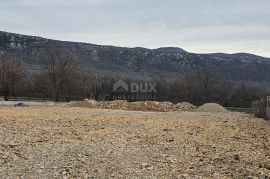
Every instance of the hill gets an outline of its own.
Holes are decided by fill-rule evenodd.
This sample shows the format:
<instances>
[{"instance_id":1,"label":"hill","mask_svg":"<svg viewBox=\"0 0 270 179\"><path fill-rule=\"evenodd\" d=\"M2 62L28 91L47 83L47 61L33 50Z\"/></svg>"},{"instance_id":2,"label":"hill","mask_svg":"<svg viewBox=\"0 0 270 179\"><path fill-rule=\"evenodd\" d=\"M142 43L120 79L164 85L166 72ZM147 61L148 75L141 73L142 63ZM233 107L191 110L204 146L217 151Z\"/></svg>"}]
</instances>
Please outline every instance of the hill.
<instances>
[{"instance_id":1,"label":"hill","mask_svg":"<svg viewBox=\"0 0 270 179\"><path fill-rule=\"evenodd\" d=\"M225 80L254 85L261 85L270 86L270 59L246 53L228 54L221 53L209 54L200 54L190 53L180 48L173 47L153 49L139 48L130 48L110 46L104 46L86 43L59 41L39 37L23 35L5 32L0 31L0 49L9 51L11 53L20 56L27 65L30 70L34 71L38 70L38 54L51 43L57 43L60 48L64 47L76 55L87 71L103 76L128 77L138 79L152 78L159 79L171 79L180 78L186 74L190 74L202 68L207 68L214 71Z\"/></svg>"}]
</instances>

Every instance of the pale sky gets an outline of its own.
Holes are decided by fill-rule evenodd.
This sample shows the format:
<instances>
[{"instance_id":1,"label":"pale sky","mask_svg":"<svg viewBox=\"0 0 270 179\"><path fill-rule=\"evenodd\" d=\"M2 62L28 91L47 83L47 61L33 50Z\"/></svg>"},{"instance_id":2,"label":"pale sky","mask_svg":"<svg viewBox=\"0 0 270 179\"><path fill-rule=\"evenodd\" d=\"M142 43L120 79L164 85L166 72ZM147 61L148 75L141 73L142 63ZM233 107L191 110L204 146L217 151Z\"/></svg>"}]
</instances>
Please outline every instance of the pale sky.
<instances>
[{"instance_id":1,"label":"pale sky","mask_svg":"<svg viewBox=\"0 0 270 179\"><path fill-rule=\"evenodd\" d=\"M225 52L227 53L246 52L264 56L270 57L270 0L0 0L0 30L5 31L45 37L59 40L85 42L103 45L111 45L129 47L144 47L148 48L169 47L180 47L190 52L199 53Z\"/></svg>"}]
</instances>

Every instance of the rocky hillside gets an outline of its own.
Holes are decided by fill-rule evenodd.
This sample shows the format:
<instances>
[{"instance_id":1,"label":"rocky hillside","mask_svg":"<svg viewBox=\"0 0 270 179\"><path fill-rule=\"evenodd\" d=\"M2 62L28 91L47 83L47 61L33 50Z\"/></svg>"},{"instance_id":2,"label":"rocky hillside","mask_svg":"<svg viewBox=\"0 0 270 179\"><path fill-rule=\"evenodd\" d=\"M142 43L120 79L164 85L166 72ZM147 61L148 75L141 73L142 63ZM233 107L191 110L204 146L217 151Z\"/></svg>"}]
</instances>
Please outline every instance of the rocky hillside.
<instances>
[{"instance_id":1,"label":"rocky hillside","mask_svg":"<svg viewBox=\"0 0 270 179\"><path fill-rule=\"evenodd\" d=\"M38 55L42 49L46 48L49 43L55 42L61 47L67 48L77 56L87 70L103 76L117 76L134 78L138 78L142 79L146 77L155 78L164 78L168 79L177 78L195 71L206 66L210 69L218 72L220 76L227 80L238 82L244 82L250 84L257 84L270 86L270 59L250 54L243 53L233 54L225 54L221 53L211 54L197 54L186 52L185 50L178 48L161 48L157 49L133 48L129 48L109 46L103 46L85 43L58 41L37 37L9 33L0 31L0 49L4 49L21 57L23 61L25 61L29 69L33 71L38 70Z\"/></svg>"}]
</instances>

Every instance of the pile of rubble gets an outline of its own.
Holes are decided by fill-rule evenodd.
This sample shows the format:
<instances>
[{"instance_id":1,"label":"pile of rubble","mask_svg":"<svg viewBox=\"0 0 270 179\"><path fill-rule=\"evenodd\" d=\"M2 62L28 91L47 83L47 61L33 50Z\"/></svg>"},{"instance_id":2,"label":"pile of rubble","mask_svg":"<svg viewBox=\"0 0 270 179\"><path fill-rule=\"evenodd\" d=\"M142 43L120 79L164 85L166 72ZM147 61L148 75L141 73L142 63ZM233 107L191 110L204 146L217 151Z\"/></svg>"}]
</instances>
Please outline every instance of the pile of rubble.
<instances>
[{"instance_id":1,"label":"pile of rubble","mask_svg":"<svg viewBox=\"0 0 270 179\"><path fill-rule=\"evenodd\" d=\"M179 103L175 105L174 106L175 110L178 111L188 111L195 110L197 107L187 102L183 102Z\"/></svg>"},{"instance_id":2,"label":"pile of rubble","mask_svg":"<svg viewBox=\"0 0 270 179\"><path fill-rule=\"evenodd\" d=\"M79 107L96 108L103 109L124 110L145 111L165 112L174 111L192 111L196 109L196 106L186 102L178 103L179 104L174 104L170 102L147 101L129 102L125 100L105 101L98 101L86 99L84 101L72 102L71 102L64 106L75 107Z\"/></svg>"}]
</instances>

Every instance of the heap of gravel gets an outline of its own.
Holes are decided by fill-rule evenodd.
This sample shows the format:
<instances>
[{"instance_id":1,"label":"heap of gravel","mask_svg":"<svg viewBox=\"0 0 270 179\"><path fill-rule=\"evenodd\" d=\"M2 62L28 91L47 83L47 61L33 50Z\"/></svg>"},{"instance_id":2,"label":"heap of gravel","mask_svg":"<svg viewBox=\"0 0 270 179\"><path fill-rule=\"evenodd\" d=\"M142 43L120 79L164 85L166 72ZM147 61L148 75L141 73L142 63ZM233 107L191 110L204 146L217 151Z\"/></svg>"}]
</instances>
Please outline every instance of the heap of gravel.
<instances>
[{"instance_id":1,"label":"heap of gravel","mask_svg":"<svg viewBox=\"0 0 270 179\"><path fill-rule=\"evenodd\" d=\"M228 112L224 107L216 103L207 103L201 106L196 110L199 112L204 112L219 113L224 113Z\"/></svg>"},{"instance_id":2,"label":"heap of gravel","mask_svg":"<svg viewBox=\"0 0 270 179\"><path fill-rule=\"evenodd\" d=\"M83 101L71 102L64 106L73 107L79 107L96 108L103 109L124 110L145 111L167 112L172 111L194 111L196 108L196 106L186 102L179 103L174 105L173 103L169 102L146 101L130 102L129 102L125 100L105 101L98 101L86 99Z\"/></svg>"}]
</instances>

